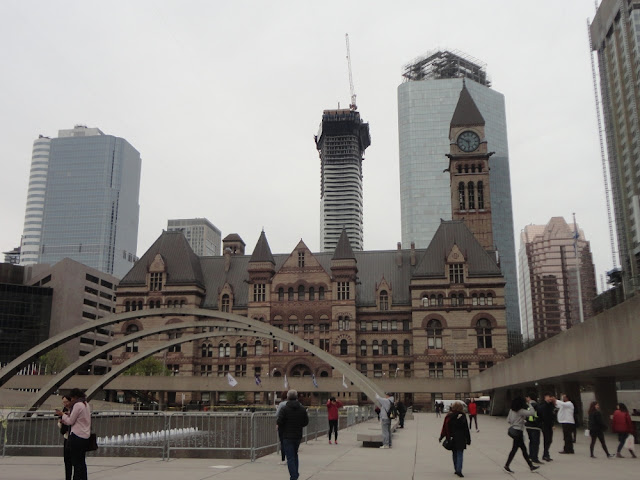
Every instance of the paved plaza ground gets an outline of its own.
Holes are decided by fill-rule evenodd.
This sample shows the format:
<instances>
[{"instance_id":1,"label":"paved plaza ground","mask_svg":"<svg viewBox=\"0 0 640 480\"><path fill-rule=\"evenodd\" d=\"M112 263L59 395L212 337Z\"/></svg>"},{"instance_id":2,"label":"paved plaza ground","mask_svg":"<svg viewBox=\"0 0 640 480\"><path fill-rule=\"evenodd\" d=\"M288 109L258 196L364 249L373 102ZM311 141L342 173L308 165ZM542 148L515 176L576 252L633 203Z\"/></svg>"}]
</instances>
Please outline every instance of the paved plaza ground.
<instances>
[{"instance_id":1,"label":"paved plaza ground","mask_svg":"<svg viewBox=\"0 0 640 480\"><path fill-rule=\"evenodd\" d=\"M410 480L458 478L453 473L451 454L439 445L437 441L442 421L433 414L416 414L413 420L406 421L406 428L398 431L393 435L393 449L364 448L355 440L358 432L378 428L377 422L371 421L340 431L338 445L329 445L326 437L300 446L300 480ZM640 470L640 459L634 460L626 451L624 459L606 459L598 443L595 452L597 459L589 459L589 440L579 431L575 455L559 455L562 445L560 428L555 431L551 452L553 462L543 464L537 472L531 474L520 453L510 467L516 472L511 475L501 470L511 446L511 440L507 435L507 424L504 418L479 416L480 432L472 431L472 445L465 451L463 472L466 478L478 479L543 478L550 480L595 479L617 480L637 478ZM182 480L245 480L249 479L270 480L288 480L287 466L279 464L279 453L260 458L254 463L247 460L181 459L166 461L144 458L88 457L89 479ZM51 480L64 478L63 458L47 457L0 457L0 480ZM607 444L611 452L616 450L617 442L613 435L607 435Z\"/></svg>"}]
</instances>

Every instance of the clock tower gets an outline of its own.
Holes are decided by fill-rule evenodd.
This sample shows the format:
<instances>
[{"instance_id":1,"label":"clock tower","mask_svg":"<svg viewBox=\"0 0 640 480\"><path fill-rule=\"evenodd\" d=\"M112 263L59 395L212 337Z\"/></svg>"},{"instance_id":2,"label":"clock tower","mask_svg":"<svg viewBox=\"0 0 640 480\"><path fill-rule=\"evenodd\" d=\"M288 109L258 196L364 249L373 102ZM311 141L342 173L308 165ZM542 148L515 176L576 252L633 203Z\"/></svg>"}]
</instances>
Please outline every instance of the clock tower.
<instances>
[{"instance_id":1,"label":"clock tower","mask_svg":"<svg viewBox=\"0 0 640 480\"><path fill-rule=\"evenodd\" d=\"M450 140L449 167L451 192L452 220L463 220L485 250L490 251L495 251L493 239L490 186L489 177L489 159L494 152L489 152L485 135L485 121L466 87L464 82L450 125L449 136Z\"/></svg>"}]
</instances>

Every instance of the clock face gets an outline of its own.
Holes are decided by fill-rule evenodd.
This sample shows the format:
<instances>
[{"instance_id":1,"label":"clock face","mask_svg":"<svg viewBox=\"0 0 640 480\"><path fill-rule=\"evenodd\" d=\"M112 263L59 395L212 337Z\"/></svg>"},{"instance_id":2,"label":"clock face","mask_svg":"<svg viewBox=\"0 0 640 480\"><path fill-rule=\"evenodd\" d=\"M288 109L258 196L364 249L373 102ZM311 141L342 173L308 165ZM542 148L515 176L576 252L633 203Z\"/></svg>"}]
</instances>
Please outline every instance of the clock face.
<instances>
[{"instance_id":1,"label":"clock face","mask_svg":"<svg viewBox=\"0 0 640 480\"><path fill-rule=\"evenodd\" d=\"M480 139L476 133L472 131L465 131L458 136L457 141L457 146L464 152L472 152L477 149L480 143Z\"/></svg>"}]
</instances>

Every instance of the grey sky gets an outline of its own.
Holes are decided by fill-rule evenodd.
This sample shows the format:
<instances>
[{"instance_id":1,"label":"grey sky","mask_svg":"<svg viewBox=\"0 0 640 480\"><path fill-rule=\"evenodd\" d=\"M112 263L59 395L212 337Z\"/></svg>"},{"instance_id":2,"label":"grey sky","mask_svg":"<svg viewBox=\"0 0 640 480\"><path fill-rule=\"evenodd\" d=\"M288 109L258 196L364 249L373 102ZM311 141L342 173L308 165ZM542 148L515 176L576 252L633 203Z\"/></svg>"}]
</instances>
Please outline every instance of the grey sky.
<instances>
[{"instance_id":1,"label":"grey sky","mask_svg":"<svg viewBox=\"0 0 640 480\"><path fill-rule=\"evenodd\" d=\"M313 141L323 109L349 105L349 92L344 33L350 34L353 71L359 110L370 126L372 139L364 164L365 218L365 249L393 249L401 237L398 170L397 93L402 65L435 48L458 49L485 62L495 87L506 99L516 244L519 249L519 232L528 223L545 223L553 216L564 216L569 222L573 211L591 243L598 277L612 267L586 25L595 12L593 0L541 0L534 3L509 0L297 2L133 1L4 1L0 3L0 112L0 160L2 168L0 248L6 251L18 245L22 231L32 143L38 135L57 136L57 131L81 123L127 139L143 156L140 199L139 256L155 241L169 218L206 217L226 234L237 231L252 250L263 226L274 252L290 252L301 237L314 252L319 248L319 158Z\"/></svg>"}]
</instances>

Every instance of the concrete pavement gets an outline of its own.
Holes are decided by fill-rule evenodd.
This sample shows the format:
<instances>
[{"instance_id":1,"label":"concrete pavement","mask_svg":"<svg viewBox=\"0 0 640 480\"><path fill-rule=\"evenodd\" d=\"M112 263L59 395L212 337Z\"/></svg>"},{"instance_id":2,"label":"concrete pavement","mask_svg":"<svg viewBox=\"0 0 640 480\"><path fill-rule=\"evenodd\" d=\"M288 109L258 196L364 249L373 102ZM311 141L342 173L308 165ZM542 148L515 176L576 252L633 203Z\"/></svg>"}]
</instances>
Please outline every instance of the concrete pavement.
<instances>
[{"instance_id":1,"label":"concrete pavement","mask_svg":"<svg viewBox=\"0 0 640 480\"><path fill-rule=\"evenodd\" d=\"M300 446L300 480L414 480L454 478L451 454L437 443L442 421L433 414L414 414L414 420L406 421L405 428L394 433L392 449L364 448L356 442L357 431L379 428L377 422L371 421L339 432L339 445L329 445L326 437ZM466 478L485 480L517 478L543 478L549 480L594 479L621 480L635 478L640 467L640 459L633 460L626 451L624 459L606 459L600 445L596 445L596 459L589 459L589 440L579 431L575 455L560 455L562 431L556 430L551 451L553 462L544 464L537 472L531 474L520 453L511 465L516 474L508 474L501 470L511 446L511 440L507 435L507 424L504 418L479 416L480 432L472 431L472 446L465 452L463 472ZM279 453L260 458L254 464L246 460L208 459L177 459L166 462L159 459L138 458L88 457L89 480L120 478L140 480L244 480L254 478L262 480L288 480L287 465L279 465ZM0 478L4 480L57 480L64 477L63 458L47 457L0 457ZM616 450L617 442L613 435L607 435L607 444L611 452Z\"/></svg>"}]
</instances>

